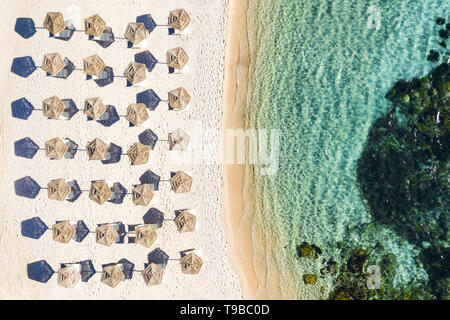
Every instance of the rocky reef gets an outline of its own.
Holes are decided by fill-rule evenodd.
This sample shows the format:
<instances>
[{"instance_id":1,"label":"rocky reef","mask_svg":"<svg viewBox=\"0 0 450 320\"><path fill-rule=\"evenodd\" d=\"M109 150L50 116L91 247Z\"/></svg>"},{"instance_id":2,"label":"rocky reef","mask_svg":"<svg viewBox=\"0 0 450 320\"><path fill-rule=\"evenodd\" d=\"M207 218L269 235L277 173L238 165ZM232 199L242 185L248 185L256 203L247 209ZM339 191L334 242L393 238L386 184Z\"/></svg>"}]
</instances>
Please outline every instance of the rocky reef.
<instances>
[{"instance_id":1,"label":"rocky reef","mask_svg":"<svg viewBox=\"0 0 450 320\"><path fill-rule=\"evenodd\" d=\"M420 248L419 258L428 276L428 283L423 285L421 289L413 293L391 293L395 296L420 297L421 293L428 298L430 294L438 299L448 299L450 279L449 215L450 201L449 184L450 180L449 163L450 123L450 64L445 60L427 76L406 80L399 80L385 96L392 104L389 110L372 125L366 145L357 164L357 177L361 192L367 204L374 221L390 228L409 242ZM440 30L439 35L445 40L449 35ZM433 57L430 61L438 61L436 52L432 53ZM442 18L436 21L440 26L446 22ZM361 261L356 258L355 262Z\"/></svg>"}]
</instances>

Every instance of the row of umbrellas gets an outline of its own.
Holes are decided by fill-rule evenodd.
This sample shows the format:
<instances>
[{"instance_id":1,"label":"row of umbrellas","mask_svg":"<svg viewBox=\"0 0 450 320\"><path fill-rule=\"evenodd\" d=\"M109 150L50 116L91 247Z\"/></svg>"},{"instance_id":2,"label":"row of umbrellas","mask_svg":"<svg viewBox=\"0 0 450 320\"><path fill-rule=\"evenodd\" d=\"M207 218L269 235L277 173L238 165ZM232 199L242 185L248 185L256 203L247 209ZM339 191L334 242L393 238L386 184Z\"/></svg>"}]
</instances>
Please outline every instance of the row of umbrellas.
<instances>
[{"instance_id":1,"label":"row of umbrellas","mask_svg":"<svg viewBox=\"0 0 450 320\"><path fill-rule=\"evenodd\" d=\"M106 22L97 13L84 20L84 32L88 35L90 40L96 41L101 45L106 48L115 41L114 35L111 27L108 27ZM48 12L43 22L43 28L47 29L51 37L58 39L67 41L71 39L76 30L70 18L66 20L61 12ZM134 44L138 44L143 40L158 26L150 14L137 16L136 22L132 22L127 25L124 35L125 39ZM169 12L168 25L169 28L183 32L191 21L188 13L183 9L177 9ZM19 18L16 20L15 31L26 39L31 37L38 31L32 18Z\"/></svg>"},{"instance_id":2,"label":"row of umbrellas","mask_svg":"<svg viewBox=\"0 0 450 320\"><path fill-rule=\"evenodd\" d=\"M57 120L63 119L70 120L79 110L73 99L61 99L57 96L52 96L43 100L41 109L35 108L32 103L24 97L12 102L11 107L13 117L25 120L28 119L34 110L41 110L45 118ZM152 88L136 94L136 103L129 104L125 117L133 126L140 125L149 119L149 115L147 109L153 111L162 100L159 97ZM105 103L101 97L85 98L83 112L88 118L88 120L95 120L105 126L109 126L118 121L120 117L115 107ZM184 88L180 87L172 90L168 94L168 100L169 108L176 110L184 110L192 98Z\"/></svg>"},{"instance_id":3,"label":"row of umbrellas","mask_svg":"<svg viewBox=\"0 0 450 320\"><path fill-rule=\"evenodd\" d=\"M107 223L99 224L95 230L91 232L84 222L81 220L75 222L67 220L58 221L51 227L53 240L60 243L66 244L73 240L77 242L82 242L90 233L96 233L96 242L105 246L110 246L114 243L124 243L125 237L128 237L128 243L134 243L149 248L157 239L157 235L156 230L161 227L165 219L162 215L162 219L154 220L152 224L145 224L126 225L121 222ZM21 226L21 232L23 236L34 239L38 239L50 228L38 217L34 217L30 219L22 221ZM196 226L196 216L188 210L179 210L174 220L177 230L181 233L191 232L195 230Z\"/></svg>"},{"instance_id":4,"label":"row of umbrellas","mask_svg":"<svg viewBox=\"0 0 450 320\"><path fill-rule=\"evenodd\" d=\"M48 183L46 188L42 187L33 179L29 176L24 177L15 181L14 184L16 195L32 199L36 198L41 189L46 189L48 198L57 201L67 201L72 202L76 201L83 192L89 192L89 199L101 205L108 201L115 204L121 204L126 195L131 195L134 205L148 206L155 195L154 192L158 190L160 181L165 182L170 182L171 188L175 193L188 193L192 187L193 177L182 171L172 173L172 177L168 180L160 180L158 175L151 176L152 181L147 183L141 176L141 184L134 186L130 193L118 182L113 183L101 180L91 182L90 190L82 190L76 180L67 181L62 178L52 180ZM143 176L148 175L146 172Z\"/></svg>"},{"instance_id":5,"label":"row of umbrellas","mask_svg":"<svg viewBox=\"0 0 450 320\"><path fill-rule=\"evenodd\" d=\"M110 263L102 265L101 278L101 282L113 288L114 288L123 281L132 279L134 273L141 273L143 279L147 286L161 284L163 281L164 271L169 261L169 256L162 250L157 248L148 255L148 262L144 264L144 270L135 270L135 265L131 262L125 259L120 260L116 263ZM57 284L66 288L74 288L80 281L87 282L97 273L91 260L86 260L73 263L64 263L60 264L60 269L56 272L53 269L45 260L42 260L27 264L27 274L29 279L43 283L47 283L55 273L57 273ZM203 264L203 261L198 252L189 250L189 253L182 253L181 259L170 259L173 260L178 260L180 264L181 270L184 274L198 274Z\"/></svg>"},{"instance_id":6,"label":"row of umbrellas","mask_svg":"<svg viewBox=\"0 0 450 320\"><path fill-rule=\"evenodd\" d=\"M64 139L56 137L46 141L43 149L38 146L31 138L27 137L14 142L15 155L22 157L32 159L39 150L45 151L45 156L50 159L54 160L69 159L74 159L77 150L86 151L89 160L99 160L106 164L110 164L119 162L122 155L128 155L131 165L138 165L148 163L150 151L154 146L137 142L133 144L126 154L122 154L122 147L112 143L108 144L101 139L97 138L87 143L86 149L80 149L77 143L70 139ZM168 134L169 150L185 151L188 146L190 139L189 135L183 129L178 129Z\"/></svg>"},{"instance_id":7,"label":"row of umbrellas","mask_svg":"<svg viewBox=\"0 0 450 320\"><path fill-rule=\"evenodd\" d=\"M123 73L123 77L127 78L127 86L133 86L139 84L147 79L147 72L152 72L158 61L148 50L135 54L135 61L130 62ZM87 80L93 79L101 88L113 82L115 76L112 68L107 66L103 60L99 55L95 54L83 59L83 71L87 76ZM71 75L74 70L79 71L75 66L73 62L66 57L64 58L57 52L45 54L40 67L50 76L66 79ZM25 78L32 74L37 68L33 58L29 56L14 58L11 69L13 73ZM189 57L182 47L177 47L167 51L166 56L167 64L170 69L177 70L182 70L188 62Z\"/></svg>"}]
</instances>

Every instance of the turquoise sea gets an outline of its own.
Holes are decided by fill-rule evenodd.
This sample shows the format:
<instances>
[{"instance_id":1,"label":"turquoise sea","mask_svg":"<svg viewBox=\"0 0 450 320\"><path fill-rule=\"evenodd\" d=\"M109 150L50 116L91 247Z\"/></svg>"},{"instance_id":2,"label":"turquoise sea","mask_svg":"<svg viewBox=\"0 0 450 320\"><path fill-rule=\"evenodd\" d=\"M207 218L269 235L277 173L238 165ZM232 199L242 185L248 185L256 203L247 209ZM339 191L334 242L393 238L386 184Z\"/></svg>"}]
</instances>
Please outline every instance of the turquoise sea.
<instances>
[{"instance_id":1,"label":"turquoise sea","mask_svg":"<svg viewBox=\"0 0 450 320\"><path fill-rule=\"evenodd\" d=\"M397 80L425 76L439 64L426 61L430 48L440 51L438 30L443 27L436 24L436 17L450 18L450 1L443 0L254 0L252 7L256 15L248 27L256 40L252 48L251 81L248 96L248 117L253 128L280 129L280 164L278 173L273 176L262 176L256 171L255 179L264 209L264 217L277 236L276 258L279 265L289 267L295 279L284 279L294 283L296 297L327 298L337 286L339 274L328 271L322 276L321 271L331 259L337 263L337 270L348 268L352 250L362 249L368 252L369 257L365 266L383 264L382 259L395 256L394 272L381 274L391 279L381 279L386 291L385 299L390 297L390 288L406 291L422 283L427 284L428 274L419 258L421 247L399 235L388 225L375 223L369 207L360 190L357 179L357 164L366 144L369 131L374 122L388 110L391 103L384 97ZM317 259L298 258L297 247L305 242L320 248ZM369 17L378 9L381 17L379 29L369 29L367 23ZM304 285L304 274L315 274L318 279L315 285ZM429 299L422 286L417 297ZM378 8L367 12L370 5Z\"/></svg>"}]
</instances>

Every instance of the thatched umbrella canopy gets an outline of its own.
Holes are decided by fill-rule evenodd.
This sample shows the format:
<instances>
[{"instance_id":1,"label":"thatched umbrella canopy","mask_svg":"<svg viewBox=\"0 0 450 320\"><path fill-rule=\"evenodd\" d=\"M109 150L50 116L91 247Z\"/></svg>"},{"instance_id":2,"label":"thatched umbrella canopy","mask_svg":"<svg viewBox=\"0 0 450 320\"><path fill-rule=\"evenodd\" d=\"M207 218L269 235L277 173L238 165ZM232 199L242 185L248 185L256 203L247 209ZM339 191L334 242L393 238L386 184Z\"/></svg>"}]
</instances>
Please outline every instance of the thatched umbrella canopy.
<instances>
[{"instance_id":1,"label":"thatched umbrella canopy","mask_svg":"<svg viewBox=\"0 0 450 320\"><path fill-rule=\"evenodd\" d=\"M63 102L56 96L53 96L46 99L42 102L43 113L45 117L53 119L58 120L65 109L66 108Z\"/></svg>"},{"instance_id":2,"label":"thatched umbrella canopy","mask_svg":"<svg viewBox=\"0 0 450 320\"><path fill-rule=\"evenodd\" d=\"M47 53L49 54L45 54L43 60L41 68L44 70L48 73L54 75L58 74L65 66L65 64L62 58L59 53Z\"/></svg>"},{"instance_id":3,"label":"thatched umbrella canopy","mask_svg":"<svg viewBox=\"0 0 450 320\"><path fill-rule=\"evenodd\" d=\"M108 144L107 144L100 139L99 138L95 138L95 139L87 144L86 149L89 159L90 160L105 160L109 148Z\"/></svg>"},{"instance_id":4,"label":"thatched umbrella canopy","mask_svg":"<svg viewBox=\"0 0 450 320\"><path fill-rule=\"evenodd\" d=\"M146 80L146 76L147 77L145 64L135 62L131 62L127 67L124 72L124 75L131 84L133 85L143 81Z\"/></svg>"},{"instance_id":5,"label":"thatched umbrella canopy","mask_svg":"<svg viewBox=\"0 0 450 320\"><path fill-rule=\"evenodd\" d=\"M123 273L118 264L114 265L112 265L104 266L102 271L101 282L113 288L115 288L121 281L125 279L124 273Z\"/></svg>"},{"instance_id":6,"label":"thatched umbrella canopy","mask_svg":"<svg viewBox=\"0 0 450 320\"><path fill-rule=\"evenodd\" d=\"M171 185L172 189L175 193L186 193L190 191L193 179L192 177L182 171L180 171L174 175L170 180Z\"/></svg>"},{"instance_id":7,"label":"thatched umbrella canopy","mask_svg":"<svg viewBox=\"0 0 450 320\"><path fill-rule=\"evenodd\" d=\"M87 34L95 37L99 37L103 32L106 27L106 22L97 14L96 14L89 17L84 20L85 24L85 33Z\"/></svg>"},{"instance_id":8,"label":"thatched umbrella canopy","mask_svg":"<svg viewBox=\"0 0 450 320\"><path fill-rule=\"evenodd\" d=\"M181 258L180 262L181 266L182 272L186 274L198 274L202 266L203 262L201 258L194 253L190 252Z\"/></svg>"},{"instance_id":9,"label":"thatched umbrella canopy","mask_svg":"<svg viewBox=\"0 0 450 320\"><path fill-rule=\"evenodd\" d=\"M150 263L142 272L142 276L147 286L161 284L163 279L164 269L161 267L153 263Z\"/></svg>"},{"instance_id":10,"label":"thatched umbrella canopy","mask_svg":"<svg viewBox=\"0 0 450 320\"><path fill-rule=\"evenodd\" d=\"M58 12L48 12L44 20L43 25L48 31L54 35L56 35L62 31L66 28L66 26L62 13Z\"/></svg>"},{"instance_id":11,"label":"thatched umbrella canopy","mask_svg":"<svg viewBox=\"0 0 450 320\"><path fill-rule=\"evenodd\" d=\"M183 31L187 26L190 22L191 20L187 12L183 9L178 9L170 11L169 16L169 26L174 29L181 31Z\"/></svg>"},{"instance_id":12,"label":"thatched umbrella canopy","mask_svg":"<svg viewBox=\"0 0 450 320\"><path fill-rule=\"evenodd\" d=\"M112 197L112 192L109 187L107 183L102 181L98 181L91 184L90 192L89 194L89 198L93 201L101 205L103 204Z\"/></svg>"},{"instance_id":13,"label":"thatched umbrella canopy","mask_svg":"<svg viewBox=\"0 0 450 320\"><path fill-rule=\"evenodd\" d=\"M178 88L173 90L169 92L169 106L174 109L180 110L184 110L185 108L189 103L191 99L191 97L185 89L181 87Z\"/></svg>"},{"instance_id":14,"label":"thatched umbrella canopy","mask_svg":"<svg viewBox=\"0 0 450 320\"><path fill-rule=\"evenodd\" d=\"M59 160L63 158L68 149L68 146L64 143L62 139L58 137L46 141L45 146L45 154L47 158Z\"/></svg>"},{"instance_id":15,"label":"thatched umbrella canopy","mask_svg":"<svg viewBox=\"0 0 450 320\"><path fill-rule=\"evenodd\" d=\"M84 72L89 75L96 76L98 77L104 69L106 65L99 55L95 54L90 56L83 59L84 68Z\"/></svg>"},{"instance_id":16,"label":"thatched umbrella canopy","mask_svg":"<svg viewBox=\"0 0 450 320\"><path fill-rule=\"evenodd\" d=\"M149 117L147 109L144 103L134 103L129 105L127 110L126 119L134 125L137 126L141 125L143 123L149 119Z\"/></svg>"},{"instance_id":17,"label":"thatched umbrella canopy","mask_svg":"<svg viewBox=\"0 0 450 320\"><path fill-rule=\"evenodd\" d=\"M168 137L170 150L177 150L182 151L186 150L190 140L190 136L183 130L182 129L178 129L171 133L170 133Z\"/></svg>"},{"instance_id":18,"label":"thatched umbrella canopy","mask_svg":"<svg viewBox=\"0 0 450 320\"><path fill-rule=\"evenodd\" d=\"M96 120L106 111L106 108L103 103L101 98L97 97L93 97L95 98L89 98L85 99L84 110L83 112L88 116L93 119Z\"/></svg>"},{"instance_id":19,"label":"thatched umbrella canopy","mask_svg":"<svg viewBox=\"0 0 450 320\"><path fill-rule=\"evenodd\" d=\"M119 236L118 232L116 230L112 224L105 224L98 227L97 226L96 233L96 242L98 243L106 246L110 246L116 241Z\"/></svg>"},{"instance_id":20,"label":"thatched umbrella canopy","mask_svg":"<svg viewBox=\"0 0 450 320\"><path fill-rule=\"evenodd\" d=\"M150 147L138 142L137 142L130 148L127 154L128 154L130 160L132 165L136 165L145 164L148 162Z\"/></svg>"},{"instance_id":21,"label":"thatched umbrella canopy","mask_svg":"<svg viewBox=\"0 0 450 320\"><path fill-rule=\"evenodd\" d=\"M147 36L146 29L144 23L141 23L133 22L128 24L124 35L125 38L135 45L139 43L144 40Z\"/></svg>"},{"instance_id":22,"label":"thatched umbrella canopy","mask_svg":"<svg viewBox=\"0 0 450 320\"><path fill-rule=\"evenodd\" d=\"M53 234L53 240L62 243L69 243L70 241L74 236L76 232L76 229L71 225L69 221L65 220L67 221L62 221L57 223L52 226Z\"/></svg>"},{"instance_id":23,"label":"thatched umbrella canopy","mask_svg":"<svg viewBox=\"0 0 450 320\"><path fill-rule=\"evenodd\" d=\"M148 206L154 196L154 195L148 184L142 184L137 186L132 189L132 200L135 205Z\"/></svg>"},{"instance_id":24,"label":"thatched umbrella canopy","mask_svg":"<svg viewBox=\"0 0 450 320\"><path fill-rule=\"evenodd\" d=\"M51 199L59 201L64 201L70 193L71 189L64 179L60 178L61 179L56 179L49 182L47 186L48 196Z\"/></svg>"},{"instance_id":25,"label":"thatched umbrella canopy","mask_svg":"<svg viewBox=\"0 0 450 320\"><path fill-rule=\"evenodd\" d=\"M180 47L176 47L178 48L171 49L167 51L167 63L169 67L180 70L185 66L189 59L189 57L185 51Z\"/></svg>"},{"instance_id":26,"label":"thatched umbrella canopy","mask_svg":"<svg viewBox=\"0 0 450 320\"><path fill-rule=\"evenodd\" d=\"M153 226L149 225L143 225L141 226L137 226L135 230L136 234L136 243L148 248L155 242L157 238L157 234Z\"/></svg>"},{"instance_id":27,"label":"thatched umbrella canopy","mask_svg":"<svg viewBox=\"0 0 450 320\"><path fill-rule=\"evenodd\" d=\"M81 277L81 274L72 266L66 266L66 267L59 269L57 275L57 284L61 286L69 289L74 288L76 284L80 281Z\"/></svg>"},{"instance_id":28,"label":"thatched umbrella canopy","mask_svg":"<svg viewBox=\"0 0 450 320\"><path fill-rule=\"evenodd\" d=\"M176 225L179 232L181 233L194 231L195 230L196 220L196 216L192 214L186 210L184 210L176 217L174 221Z\"/></svg>"}]
</instances>

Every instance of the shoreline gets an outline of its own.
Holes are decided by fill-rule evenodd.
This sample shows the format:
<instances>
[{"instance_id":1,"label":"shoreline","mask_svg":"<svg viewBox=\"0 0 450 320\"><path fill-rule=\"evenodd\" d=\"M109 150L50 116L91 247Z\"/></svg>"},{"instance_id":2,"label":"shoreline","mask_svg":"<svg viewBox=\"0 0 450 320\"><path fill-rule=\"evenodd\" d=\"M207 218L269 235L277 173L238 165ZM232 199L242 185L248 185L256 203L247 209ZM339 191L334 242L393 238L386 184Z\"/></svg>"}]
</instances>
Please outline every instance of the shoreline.
<instances>
[{"instance_id":1,"label":"shoreline","mask_svg":"<svg viewBox=\"0 0 450 320\"><path fill-rule=\"evenodd\" d=\"M224 192L225 228L230 244L229 253L232 265L237 273L241 283L243 299L263 299L276 298L268 294L266 286L262 284L259 276L260 272L267 273L265 261L257 263L255 251L258 251L254 230L255 196L253 192L253 165L230 165L224 164L223 168ZM230 5L226 39L224 92L223 105L224 110L222 126L223 137L226 129L247 129L249 126L246 109L246 103L249 83L248 76L251 60L247 24L247 17L249 6L248 1L231 0Z\"/></svg>"},{"instance_id":2,"label":"shoreline","mask_svg":"<svg viewBox=\"0 0 450 320\"><path fill-rule=\"evenodd\" d=\"M273 221L268 221L263 198L261 198L256 179L258 168L253 165L231 165L223 164L225 231L230 244L229 253L232 265L238 276L241 284L243 299L273 300L297 298L295 286L291 281L292 277L283 274L277 251L280 245L277 241L279 235L272 228ZM249 73L253 67L252 54L255 50L257 44L251 29L249 17L256 17L259 5L246 1L231 0L230 5L227 29L225 55L225 72L224 87L222 133L225 138L225 129L241 129L245 130L252 126L248 114L248 93L252 85Z\"/></svg>"}]
</instances>

